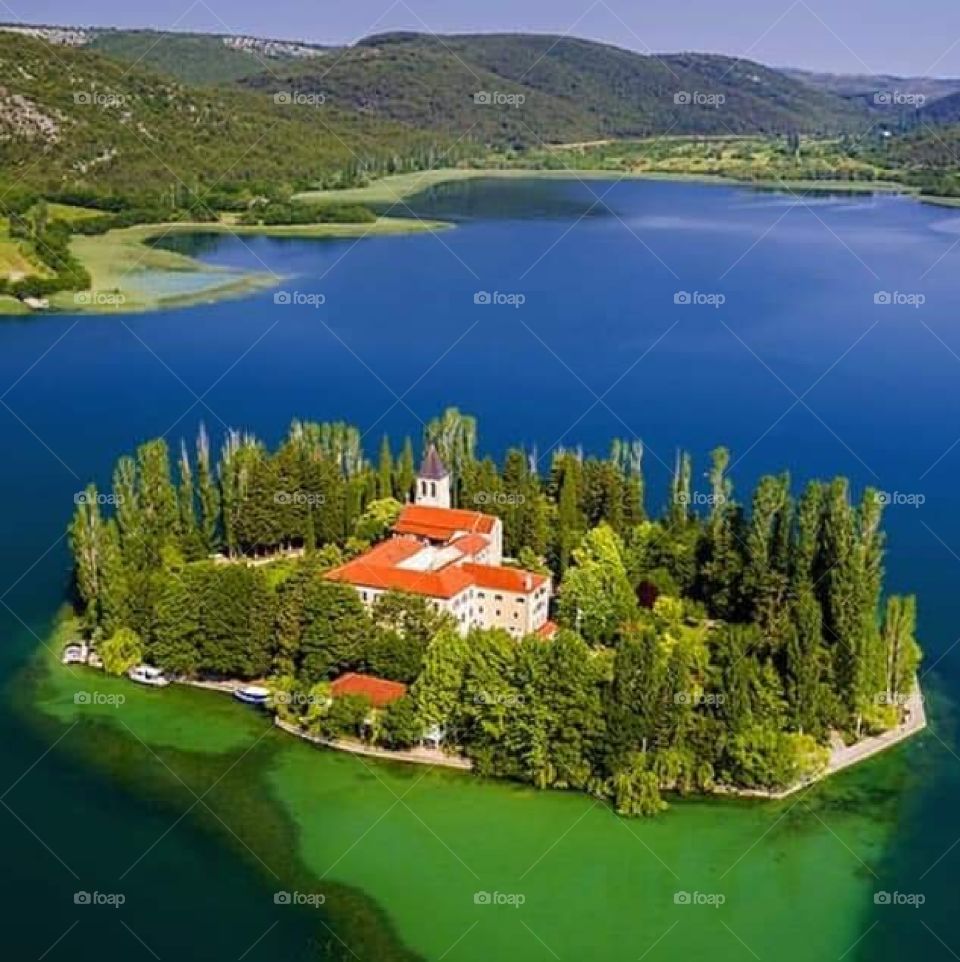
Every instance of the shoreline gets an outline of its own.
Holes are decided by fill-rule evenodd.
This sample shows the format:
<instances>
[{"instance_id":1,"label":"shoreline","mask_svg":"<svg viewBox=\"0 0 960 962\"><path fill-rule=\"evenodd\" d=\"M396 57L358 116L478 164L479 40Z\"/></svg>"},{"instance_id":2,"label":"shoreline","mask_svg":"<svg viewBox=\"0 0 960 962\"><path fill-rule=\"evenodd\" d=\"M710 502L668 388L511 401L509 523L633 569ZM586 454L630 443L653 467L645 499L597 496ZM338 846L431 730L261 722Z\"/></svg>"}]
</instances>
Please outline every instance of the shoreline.
<instances>
[{"instance_id":1,"label":"shoreline","mask_svg":"<svg viewBox=\"0 0 960 962\"><path fill-rule=\"evenodd\" d=\"M924 697L918 681L905 706L909 713L909 719L897 726L874 736L869 736L851 744L832 748L827 766L817 775L780 791L772 791L760 789L720 789L717 794L751 798L759 798L772 801L785 799L834 775L868 760L922 732L927 726Z\"/></svg>"},{"instance_id":2,"label":"shoreline","mask_svg":"<svg viewBox=\"0 0 960 962\"><path fill-rule=\"evenodd\" d=\"M32 310L13 297L0 296L0 316L20 317L56 314L111 315L142 313L233 299L274 287L290 276L271 272L224 268L191 256L152 246L151 241L178 234L215 234L305 239L363 239L367 237L396 236L445 229L451 225L441 221L398 217L379 217L375 222L364 224L323 223L288 225L242 225L223 220L216 222L177 221L117 228L100 235L73 235L70 247L91 275L92 286L84 292L66 291L51 295L49 310ZM164 284L193 278L202 282L195 289L163 291Z\"/></svg>"},{"instance_id":3,"label":"shoreline","mask_svg":"<svg viewBox=\"0 0 960 962\"><path fill-rule=\"evenodd\" d=\"M619 180L642 180L739 186L762 190L798 190L849 193L869 193L902 194L919 197L919 189L893 181L743 179L721 175L667 171L609 170L594 168L538 168L504 167L472 168L442 168L412 173L392 175L377 180L364 187L341 190L302 191L293 195L293 200L301 202L326 202L337 200L347 203L399 204L422 190L448 183L488 178L500 179Z\"/></svg>"},{"instance_id":4,"label":"shoreline","mask_svg":"<svg viewBox=\"0 0 960 962\"><path fill-rule=\"evenodd\" d=\"M832 747L827 765L820 773L781 790L755 789L719 785L711 792L703 793L704 799L711 796L780 801L826 780L831 776L864 762L922 732L927 726L924 697L918 679L905 707L909 715L906 721L878 735L865 737L851 744ZM424 748L395 751L371 745L352 739L327 739L310 734L294 724L274 716L273 721L276 728L311 744L341 752L368 757L392 763L414 764L448 768L468 772L472 771L473 763L464 756ZM207 681L196 679L186 679L174 683L229 695L249 682L231 681Z\"/></svg>"},{"instance_id":5,"label":"shoreline","mask_svg":"<svg viewBox=\"0 0 960 962\"><path fill-rule=\"evenodd\" d=\"M176 234L217 234L302 239L357 239L398 236L453 229L453 222L407 216L392 216L389 211L370 224L240 225L225 219L215 222L177 221L113 229L101 235L74 235L70 246L93 277L90 290L82 292L60 292L52 296L48 310L34 310L12 296L0 296L0 317L33 317L47 314L106 315L138 314L237 299L275 287L290 276L271 272L227 268L206 263L199 258L151 246L150 241ZM384 177L358 188L297 192L292 199L299 202L365 203L380 206L405 206L405 200L425 190L448 183L482 179L594 180L598 181L627 180L735 186L763 192L793 191L829 193L902 195L931 206L960 207L960 198L921 195L918 188L892 181L750 180L720 175L666 171L615 170L566 168L474 167L468 168L443 168ZM163 291L164 284L193 276L201 285L182 291Z\"/></svg>"}]
</instances>

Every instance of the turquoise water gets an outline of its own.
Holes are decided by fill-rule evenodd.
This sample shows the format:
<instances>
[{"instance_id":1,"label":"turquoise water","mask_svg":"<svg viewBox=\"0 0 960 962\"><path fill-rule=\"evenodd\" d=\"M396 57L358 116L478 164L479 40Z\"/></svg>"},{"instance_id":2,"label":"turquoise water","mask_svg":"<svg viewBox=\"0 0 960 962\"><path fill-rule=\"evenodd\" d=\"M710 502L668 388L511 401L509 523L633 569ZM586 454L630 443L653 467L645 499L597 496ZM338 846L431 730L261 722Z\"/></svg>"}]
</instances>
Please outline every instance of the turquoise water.
<instances>
[{"instance_id":1,"label":"turquoise water","mask_svg":"<svg viewBox=\"0 0 960 962\"><path fill-rule=\"evenodd\" d=\"M652 509L662 501L675 446L691 449L701 468L714 444L729 445L743 490L761 473L789 467L797 480L840 472L890 492L888 582L893 589L918 591L935 732L901 751L911 776L871 886L925 896L922 908L862 904L861 940L845 958L893 959L915 950L934 960L960 954L956 869L958 761L952 710L960 668L954 584L960 571L960 532L955 491L960 459L960 297L955 214L891 196L792 198L734 188L662 183L525 184L500 182L458 185L419 200L419 211L466 211L459 228L439 235L328 242L224 237L202 255L212 263L292 275L283 290L317 299L276 305L272 291L235 302L123 319L53 316L0 326L0 423L7 466L0 479L5 515L0 581L3 674L9 679L38 643L67 588L68 560L61 536L77 492L90 477L105 483L116 454L153 435L192 436L202 419L215 437L228 425L248 427L274 441L293 416L354 421L367 430L372 451L383 431L418 436L423 421L451 402L480 416L482 448L496 452L515 441L536 443L544 456L558 442L602 451L612 435L644 438ZM0 794L17 815L0 809L0 838L10 859L0 884L13 958L37 958L79 918L56 950L80 959L150 956L105 908L78 913L71 894L81 888L108 891L124 867L168 829L177 816L68 758L69 739L45 756L51 738L8 710L0 713ZM235 958L276 920L267 884L253 865L185 819L157 845L122 917L163 958ZM245 958L299 958L311 931L310 921L290 913ZM847 805L869 823L872 776L879 800L892 764L882 761L855 778ZM803 916L851 910L803 886ZM841 830L835 844L856 869L856 838ZM613 213L581 216L603 192ZM833 825L844 802L842 793L820 816ZM479 291L513 298L502 303L474 303ZM781 851L781 873L796 869Z\"/></svg>"}]
</instances>

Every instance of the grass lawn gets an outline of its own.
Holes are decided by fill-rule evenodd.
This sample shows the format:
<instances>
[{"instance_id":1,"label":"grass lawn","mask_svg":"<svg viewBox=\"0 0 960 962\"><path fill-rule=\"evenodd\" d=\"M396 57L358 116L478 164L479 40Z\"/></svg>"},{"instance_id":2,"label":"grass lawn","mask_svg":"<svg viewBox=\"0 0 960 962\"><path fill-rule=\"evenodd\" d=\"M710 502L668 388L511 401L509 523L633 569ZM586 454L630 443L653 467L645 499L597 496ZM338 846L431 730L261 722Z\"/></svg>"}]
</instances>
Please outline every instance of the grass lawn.
<instances>
[{"instance_id":1,"label":"grass lawn","mask_svg":"<svg viewBox=\"0 0 960 962\"><path fill-rule=\"evenodd\" d=\"M103 216L104 212L98 210L71 205L56 203L48 203L48 216L50 220L61 220L71 223Z\"/></svg>"}]
</instances>

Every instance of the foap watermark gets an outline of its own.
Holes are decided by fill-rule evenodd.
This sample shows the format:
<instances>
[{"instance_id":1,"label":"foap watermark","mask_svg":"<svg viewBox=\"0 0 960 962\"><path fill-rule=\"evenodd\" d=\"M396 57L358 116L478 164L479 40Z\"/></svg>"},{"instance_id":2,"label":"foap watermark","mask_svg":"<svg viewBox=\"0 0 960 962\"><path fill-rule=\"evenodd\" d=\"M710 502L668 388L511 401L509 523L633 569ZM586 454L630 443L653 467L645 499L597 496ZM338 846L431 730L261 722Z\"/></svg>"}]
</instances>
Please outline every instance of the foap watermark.
<instances>
[{"instance_id":1,"label":"foap watermark","mask_svg":"<svg viewBox=\"0 0 960 962\"><path fill-rule=\"evenodd\" d=\"M290 105L301 106L320 106L326 104L326 95L322 93L302 91L292 89L276 92L273 98L275 105L286 106Z\"/></svg>"},{"instance_id":2,"label":"foap watermark","mask_svg":"<svg viewBox=\"0 0 960 962\"><path fill-rule=\"evenodd\" d=\"M702 692L676 692L674 695L674 702L678 705L707 706L720 706L724 704L726 699L724 693Z\"/></svg>"},{"instance_id":3,"label":"foap watermark","mask_svg":"<svg viewBox=\"0 0 960 962\"><path fill-rule=\"evenodd\" d=\"M74 492L73 500L76 505L93 504L102 506L107 505L115 506L123 502L123 496L117 494L86 491Z\"/></svg>"},{"instance_id":4,"label":"foap watermark","mask_svg":"<svg viewBox=\"0 0 960 962\"><path fill-rule=\"evenodd\" d=\"M109 92L89 91L79 91L73 93L73 99L75 104L85 106L94 106L104 108L110 108L123 107L126 103L128 99L127 95Z\"/></svg>"},{"instance_id":5,"label":"foap watermark","mask_svg":"<svg viewBox=\"0 0 960 962\"><path fill-rule=\"evenodd\" d=\"M302 292L297 290L292 291L286 290L282 290L274 293L273 300L275 305L284 306L294 305L295 306L310 306L318 308L324 305L326 301L325 295L321 293Z\"/></svg>"},{"instance_id":6,"label":"foap watermark","mask_svg":"<svg viewBox=\"0 0 960 962\"><path fill-rule=\"evenodd\" d=\"M683 905L706 906L718 908L726 902L726 896L721 893L711 893L696 891L676 891L673 896L673 901L675 905Z\"/></svg>"},{"instance_id":7,"label":"foap watermark","mask_svg":"<svg viewBox=\"0 0 960 962\"><path fill-rule=\"evenodd\" d=\"M876 291L873 297L874 304L880 306L907 306L917 309L925 304L926 298L924 294L917 292L885 291Z\"/></svg>"},{"instance_id":8,"label":"foap watermark","mask_svg":"<svg viewBox=\"0 0 960 962\"><path fill-rule=\"evenodd\" d=\"M276 691L271 694L271 699L275 705L294 706L304 706L325 705L330 701L330 697L301 691Z\"/></svg>"},{"instance_id":9,"label":"foap watermark","mask_svg":"<svg viewBox=\"0 0 960 962\"><path fill-rule=\"evenodd\" d=\"M322 893L317 893L293 891L276 891L273 897L274 904L288 906L308 906L316 908L322 906L326 900L326 896Z\"/></svg>"},{"instance_id":10,"label":"foap watermark","mask_svg":"<svg viewBox=\"0 0 960 962\"><path fill-rule=\"evenodd\" d=\"M126 302L127 298L123 293L116 291L99 291L90 290L74 293L74 302L76 306L85 307L122 307Z\"/></svg>"},{"instance_id":11,"label":"foap watermark","mask_svg":"<svg viewBox=\"0 0 960 962\"><path fill-rule=\"evenodd\" d=\"M474 494L473 501L476 505L498 505L502 506L521 505L526 503L526 496L521 493L495 492L487 491L481 491Z\"/></svg>"},{"instance_id":12,"label":"foap watermark","mask_svg":"<svg viewBox=\"0 0 960 962\"><path fill-rule=\"evenodd\" d=\"M927 99L926 95L921 93L896 90L886 91L877 91L874 95L874 104L880 106L903 106L922 107L925 103Z\"/></svg>"},{"instance_id":13,"label":"foap watermark","mask_svg":"<svg viewBox=\"0 0 960 962\"><path fill-rule=\"evenodd\" d=\"M875 494L875 499L877 503L883 506L890 506L899 507L904 506L918 508L925 504L926 498L924 494L915 492L885 491L877 491Z\"/></svg>"},{"instance_id":14,"label":"foap watermark","mask_svg":"<svg viewBox=\"0 0 960 962\"><path fill-rule=\"evenodd\" d=\"M726 296L720 292L678 291L674 293L673 300L675 305L686 306L709 306L715 308L721 307L726 301Z\"/></svg>"},{"instance_id":15,"label":"foap watermark","mask_svg":"<svg viewBox=\"0 0 960 962\"><path fill-rule=\"evenodd\" d=\"M298 491L291 492L283 491L277 491L274 495L274 503L282 505L304 505L311 506L322 505L326 503L326 498L323 494Z\"/></svg>"},{"instance_id":16,"label":"foap watermark","mask_svg":"<svg viewBox=\"0 0 960 962\"><path fill-rule=\"evenodd\" d=\"M476 891L473 896L473 901L475 905L482 905L509 906L514 908L518 908L525 904L526 896L522 893L505 893L496 891L492 892L484 891Z\"/></svg>"},{"instance_id":17,"label":"foap watermark","mask_svg":"<svg viewBox=\"0 0 960 962\"><path fill-rule=\"evenodd\" d=\"M719 494L696 492L685 493L681 492L675 495L675 503L688 506L709 506L722 505L726 503L727 499L723 494Z\"/></svg>"},{"instance_id":18,"label":"foap watermark","mask_svg":"<svg viewBox=\"0 0 960 962\"><path fill-rule=\"evenodd\" d=\"M474 697L475 704L490 705L498 705L508 707L517 707L525 703L524 696L520 693L509 693L479 692Z\"/></svg>"},{"instance_id":19,"label":"foap watermark","mask_svg":"<svg viewBox=\"0 0 960 962\"><path fill-rule=\"evenodd\" d=\"M479 91L474 93L473 98L474 103L479 105L518 108L524 104L526 98L524 94L520 93L509 93L498 91Z\"/></svg>"},{"instance_id":20,"label":"foap watermark","mask_svg":"<svg viewBox=\"0 0 960 962\"><path fill-rule=\"evenodd\" d=\"M891 892L887 891L875 891L873 900L875 905L892 906L906 906L918 908L924 904L926 900L925 894L921 893L908 893L896 891Z\"/></svg>"},{"instance_id":21,"label":"foap watermark","mask_svg":"<svg viewBox=\"0 0 960 962\"><path fill-rule=\"evenodd\" d=\"M714 92L688 91L676 91L673 96L674 104L682 106L695 106L717 108L726 103L726 96L722 93Z\"/></svg>"},{"instance_id":22,"label":"foap watermark","mask_svg":"<svg viewBox=\"0 0 960 962\"><path fill-rule=\"evenodd\" d=\"M74 693L74 704L80 706L106 706L119 708L125 704L126 696L121 693L108 693L96 691L78 691Z\"/></svg>"},{"instance_id":23,"label":"foap watermark","mask_svg":"<svg viewBox=\"0 0 960 962\"><path fill-rule=\"evenodd\" d=\"M122 893L105 893L97 891L78 891L73 894L73 904L79 906L102 906L118 909L126 903L126 895Z\"/></svg>"},{"instance_id":24,"label":"foap watermark","mask_svg":"<svg viewBox=\"0 0 960 962\"><path fill-rule=\"evenodd\" d=\"M915 700L924 701L925 699L923 692L908 693L888 691L881 691L874 694L874 704L883 707L890 707L903 708Z\"/></svg>"},{"instance_id":25,"label":"foap watermark","mask_svg":"<svg viewBox=\"0 0 960 962\"><path fill-rule=\"evenodd\" d=\"M526 301L526 295L516 292L512 293L496 291L491 292L487 291L476 291L473 296L474 305L511 306L515 308L521 307Z\"/></svg>"}]
</instances>

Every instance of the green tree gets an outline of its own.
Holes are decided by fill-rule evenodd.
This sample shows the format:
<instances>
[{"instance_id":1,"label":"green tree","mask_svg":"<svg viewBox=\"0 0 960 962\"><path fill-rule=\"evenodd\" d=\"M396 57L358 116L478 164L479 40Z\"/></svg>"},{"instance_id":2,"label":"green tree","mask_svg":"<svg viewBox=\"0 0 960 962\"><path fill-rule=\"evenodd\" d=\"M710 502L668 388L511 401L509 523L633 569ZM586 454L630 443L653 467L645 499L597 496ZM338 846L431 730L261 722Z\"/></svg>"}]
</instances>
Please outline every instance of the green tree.
<instances>
[{"instance_id":1,"label":"green tree","mask_svg":"<svg viewBox=\"0 0 960 962\"><path fill-rule=\"evenodd\" d=\"M317 579L307 585L304 600L304 623L300 647L300 676L308 682L316 682L356 667L362 658L363 644L371 629L369 619L356 590L351 586Z\"/></svg>"},{"instance_id":2,"label":"green tree","mask_svg":"<svg viewBox=\"0 0 960 962\"><path fill-rule=\"evenodd\" d=\"M381 540L390 532L397 520L402 509L402 505L391 497L371 501L357 521L354 530L355 536L366 542L373 543Z\"/></svg>"},{"instance_id":3,"label":"green tree","mask_svg":"<svg viewBox=\"0 0 960 962\"><path fill-rule=\"evenodd\" d=\"M412 440L408 436L404 442L400 456L397 462L395 474L396 492L397 499L404 503L411 499L416 476L416 470Z\"/></svg>"},{"instance_id":4,"label":"green tree","mask_svg":"<svg viewBox=\"0 0 960 962\"><path fill-rule=\"evenodd\" d=\"M418 745L423 734L423 726L418 717L415 702L408 694L389 704L381 714L379 728L379 742L389 749L405 749Z\"/></svg>"},{"instance_id":5,"label":"green tree","mask_svg":"<svg viewBox=\"0 0 960 962\"><path fill-rule=\"evenodd\" d=\"M200 508L200 528L204 550L207 555L212 554L218 546L219 514L219 496L212 472L209 441L205 428L201 423L196 443L197 465L197 491Z\"/></svg>"},{"instance_id":6,"label":"green tree","mask_svg":"<svg viewBox=\"0 0 960 962\"><path fill-rule=\"evenodd\" d=\"M657 775L648 769L646 759L641 755L637 755L631 762L622 768L614 775L612 783L615 808L618 814L629 816L653 816L666 809L667 805L661 798Z\"/></svg>"},{"instance_id":7,"label":"green tree","mask_svg":"<svg viewBox=\"0 0 960 962\"><path fill-rule=\"evenodd\" d=\"M97 646L97 650L103 662L104 671L112 675L120 675L125 673L142 661L142 648L139 636L133 631L128 628L120 628L113 634L105 639Z\"/></svg>"},{"instance_id":8,"label":"green tree","mask_svg":"<svg viewBox=\"0 0 960 962\"><path fill-rule=\"evenodd\" d=\"M381 444L378 465L378 497L382 499L391 499L395 497L393 478L394 469L389 437L384 434Z\"/></svg>"},{"instance_id":9,"label":"green tree","mask_svg":"<svg viewBox=\"0 0 960 962\"><path fill-rule=\"evenodd\" d=\"M434 637L426 651L423 670L410 692L416 703L418 714L426 727L435 726L448 727L453 719L460 701L460 694L467 662L470 652L467 640L453 627L444 627Z\"/></svg>"},{"instance_id":10,"label":"green tree","mask_svg":"<svg viewBox=\"0 0 960 962\"><path fill-rule=\"evenodd\" d=\"M636 601L626 573L621 542L609 525L603 524L588 532L573 553L574 564L566 573L560 586L558 600L558 614L563 624L576 630L591 644L611 644L622 627L637 615Z\"/></svg>"}]
</instances>

